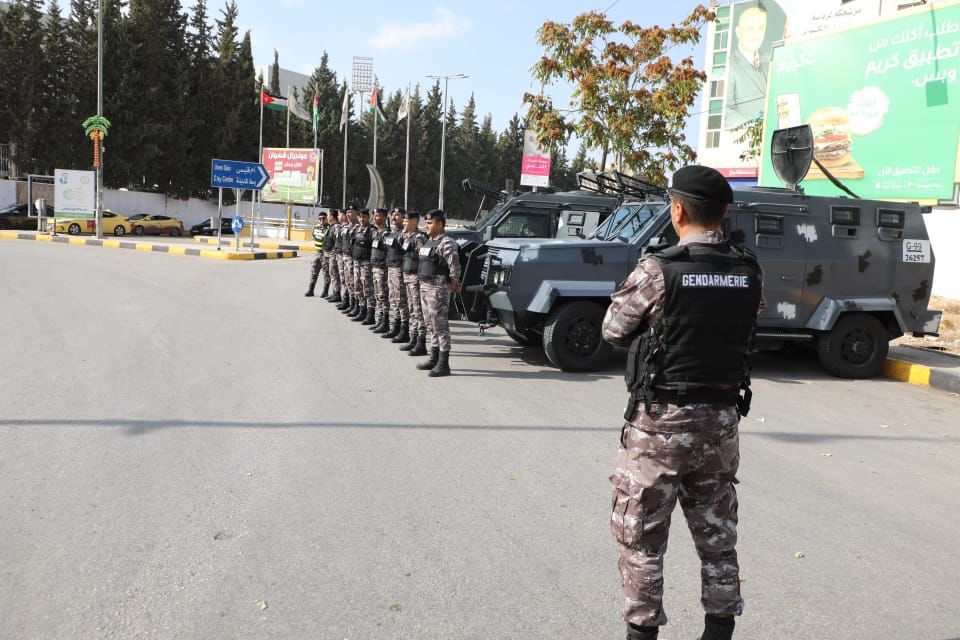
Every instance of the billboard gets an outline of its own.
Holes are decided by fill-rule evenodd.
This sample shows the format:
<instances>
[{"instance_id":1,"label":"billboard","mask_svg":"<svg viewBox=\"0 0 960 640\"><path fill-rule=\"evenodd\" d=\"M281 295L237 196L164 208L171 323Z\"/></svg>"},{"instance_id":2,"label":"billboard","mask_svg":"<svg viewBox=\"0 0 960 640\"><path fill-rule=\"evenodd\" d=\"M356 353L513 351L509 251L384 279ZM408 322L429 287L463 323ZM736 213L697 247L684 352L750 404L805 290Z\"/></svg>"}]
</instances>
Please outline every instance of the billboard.
<instances>
[{"instance_id":1,"label":"billboard","mask_svg":"<svg viewBox=\"0 0 960 640\"><path fill-rule=\"evenodd\" d=\"M262 163L271 177L262 191L262 201L267 202L293 203L300 204L316 204L317 200L320 153L318 149L263 148Z\"/></svg>"},{"instance_id":2,"label":"billboard","mask_svg":"<svg viewBox=\"0 0 960 640\"><path fill-rule=\"evenodd\" d=\"M786 20L784 12L776 2L769 0L754 0L734 5L732 11L726 74L726 88L724 118L724 129L735 129L761 115L763 111L772 48L774 43L783 39Z\"/></svg>"},{"instance_id":3,"label":"billboard","mask_svg":"<svg viewBox=\"0 0 960 640\"><path fill-rule=\"evenodd\" d=\"M54 216L78 219L91 219L95 218L96 202L96 175L94 171L86 171L55 169L54 176Z\"/></svg>"},{"instance_id":4,"label":"billboard","mask_svg":"<svg viewBox=\"0 0 960 640\"><path fill-rule=\"evenodd\" d=\"M549 186L549 178L551 166L551 159L550 154L541 148L537 140L537 131L528 128L524 135L524 141L520 184L525 186L544 187Z\"/></svg>"},{"instance_id":5,"label":"billboard","mask_svg":"<svg viewBox=\"0 0 960 640\"><path fill-rule=\"evenodd\" d=\"M774 51L766 107L760 181L761 186L783 186L774 173L769 155L770 141L774 129L809 123L814 131L814 156L858 195L866 198L935 201L954 199L957 176L957 152L960 135L960 96L957 83L960 66L960 1L951 1L910 10L871 23L788 42ZM806 192L814 194L836 194L836 190L815 166L803 182Z\"/></svg>"}]
</instances>

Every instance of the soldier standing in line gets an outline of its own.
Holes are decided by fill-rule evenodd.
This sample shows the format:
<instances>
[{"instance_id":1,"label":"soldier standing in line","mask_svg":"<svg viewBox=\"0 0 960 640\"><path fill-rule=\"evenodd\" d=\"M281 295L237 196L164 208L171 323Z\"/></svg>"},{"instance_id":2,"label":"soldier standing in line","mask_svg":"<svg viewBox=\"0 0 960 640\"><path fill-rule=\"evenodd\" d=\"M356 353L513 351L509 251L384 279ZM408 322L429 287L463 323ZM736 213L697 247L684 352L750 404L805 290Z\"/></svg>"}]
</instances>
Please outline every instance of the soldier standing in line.
<instances>
[{"instance_id":1,"label":"soldier standing in line","mask_svg":"<svg viewBox=\"0 0 960 640\"><path fill-rule=\"evenodd\" d=\"M319 211L317 221L312 230L316 255L313 260L311 266L311 274L307 292L305 294L306 297L313 297L317 281L320 274L324 273L324 288L320 297L324 297L328 294L329 286L329 280L326 269L326 261L324 251L324 240L330 228L324 211Z\"/></svg>"},{"instance_id":2,"label":"soldier standing in line","mask_svg":"<svg viewBox=\"0 0 960 640\"><path fill-rule=\"evenodd\" d=\"M460 276L459 247L453 239L445 235L445 213L439 209L434 209L427 212L426 217L427 231L429 239L419 251L419 274L421 297L425 323L431 334L431 350L429 360L416 366L421 370L430 370L429 377L438 377L450 375L449 354L451 348L449 328L449 303L451 293L460 293Z\"/></svg>"},{"instance_id":3,"label":"soldier standing in line","mask_svg":"<svg viewBox=\"0 0 960 640\"><path fill-rule=\"evenodd\" d=\"M677 247L654 247L613 295L602 326L605 341L629 348L626 376L630 396L622 429L615 473L610 478L614 488L611 528L620 550L619 567L626 601L622 617L628 623L627 640L655 640L667 617L662 607L663 565L672 513L678 498L700 557L705 628L700 640L730 640L742 605L736 547L738 518L735 485L739 458L738 422L750 404L748 349L762 302L762 272L754 256L723 239L722 222L734 195L728 183L719 172L704 166L687 166L674 173L670 207L673 226L680 239Z\"/></svg>"},{"instance_id":4,"label":"soldier standing in line","mask_svg":"<svg viewBox=\"0 0 960 640\"><path fill-rule=\"evenodd\" d=\"M332 209L328 215L328 222L330 222L330 227L324 239L324 255L327 262L326 272L329 285L329 291L328 295L324 296L326 300L332 303L338 303L341 301L340 292L341 288L339 271L338 258L335 250L337 237L340 228L340 224L338 219L339 213L339 209ZM325 292L327 287L325 284Z\"/></svg>"},{"instance_id":5,"label":"soldier standing in line","mask_svg":"<svg viewBox=\"0 0 960 640\"><path fill-rule=\"evenodd\" d=\"M403 351L407 351L410 356L420 356L427 355L425 343L426 331L422 308L418 273L419 269L419 251L428 240L428 236L418 229L420 214L415 211L404 212L403 219L404 230L401 239L401 248L403 257L401 268L409 311L410 331L409 343L399 348Z\"/></svg>"},{"instance_id":6,"label":"soldier standing in line","mask_svg":"<svg viewBox=\"0 0 960 640\"><path fill-rule=\"evenodd\" d=\"M337 308L349 316L356 311L358 297L355 288L354 265L352 255L352 247L353 233L356 222L356 211L351 204L345 212L346 220L341 230L343 264L341 270L341 278L348 292L348 299Z\"/></svg>"},{"instance_id":7,"label":"soldier standing in line","mask_svg":"<svg viewBox=\"0 0 960 640\"><path fill-rule=\"evenodd\" d=\"M354 232L353 253L357 277L355 286L357 290L360 304L357 313L350 318L365 326L374 325L375 307L376 303L374 295L371 259L374 230L370 223L369 209L364 208L359 211L359 228Z\"/></svg>"},{"instance_id":8,"label":"soldier standing in line","mask_svg":"<svg viewBox=\"0 0 960 640\"><path fill-rule=\"evenodd\" d=\"M382 336L395 344L407 343L410 339L409 330L409 315L407 306L406 289L403 280L402 266L403 256L401 245L401 238L403 231L403 216L405 212L404 208L396 207L391 213L391 228L384 238L388 280L388 291L389 313L392 323L391 329Z\"/></svg>"},{"instance_id":9,"label":"soldier standing in line","mask_svg":"<svg viewBox=\"0 0 960 640\"><path fill-rule=\"evenodd\" d=\"M387 291L387 274L385 237L389 232L386 226L387 210L382 208L377 208L374 213L373 220L374 227L372 244L371 261L373 286L376 309L376 322L370 329L374 334L387 333L389 326Z\"/></svg>"}]
</instances>

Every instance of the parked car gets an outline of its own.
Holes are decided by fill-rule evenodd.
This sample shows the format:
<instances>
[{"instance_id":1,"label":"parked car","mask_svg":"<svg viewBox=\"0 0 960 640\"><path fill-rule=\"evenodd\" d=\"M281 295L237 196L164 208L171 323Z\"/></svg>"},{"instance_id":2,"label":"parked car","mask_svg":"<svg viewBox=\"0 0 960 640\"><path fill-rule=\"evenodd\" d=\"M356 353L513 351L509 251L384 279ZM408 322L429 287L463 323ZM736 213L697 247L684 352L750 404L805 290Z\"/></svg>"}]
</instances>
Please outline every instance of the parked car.
<instances>
[{"instance_id":1,"label":"parked car","mask_svg":"<svg viewBox=\"0 0 960 640\"><path fill-rule=\"evenodd\" d=\"M132 225L128 219L107 209L102 212L103 220L103 233L118 236L126 235L132 231ZM57 219L55 227L58 233L67 233L71 235L77 235L81 233L94 233L96 229L94 219L75 219L65 218L63 219Z\"/></svg>"},{"instance_id":2,"label":"parked car","mask_svg":"<svg viewBox=\"0 0 960 640\"><path fill-rule=\"evenodd\" d=\"M36 207L33 211L34 215L29 217L28 203L18 203L0 209L0 229L13 229L36 230L38 224ZM43 216L52 217L54 212L53 208L50 204L46 204Z\"/></svg>"},{"instance_id":3,"label":"parked car","mask_svg":"<svg viewBox=\"0 0 960 640\"><path fill-rule=\"evenodd\" d=\"M132 225L132 232L137 235L152 234L162 235L167 234L173 237L181 236L183 232L183 222L179 219L168 216L156 214L137 214L129 218Z\"/></svg>"},{"instance_id":4,"label":"parked car","mask_svg":"<svg viewBox=\"0 0 960 640\"><path fill-rule=\"evenodd\" d=\"M212 236L216 234L216 226L211 226L211 219L205 219L204 221L191 227L190 234L193 235ZM232 218L225 216L221 219L221 235L233 235L231 224Z\"/></svg>"}]
</instances>

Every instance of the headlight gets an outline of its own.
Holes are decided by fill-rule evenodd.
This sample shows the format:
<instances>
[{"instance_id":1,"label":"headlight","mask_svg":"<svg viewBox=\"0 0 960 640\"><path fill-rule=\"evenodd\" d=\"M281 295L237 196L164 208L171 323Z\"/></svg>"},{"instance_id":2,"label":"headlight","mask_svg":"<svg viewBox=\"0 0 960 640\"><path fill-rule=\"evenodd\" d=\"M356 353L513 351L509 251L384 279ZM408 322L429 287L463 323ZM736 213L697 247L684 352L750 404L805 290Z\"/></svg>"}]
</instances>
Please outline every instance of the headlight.
<instances>
[{"instance_id":1,"label":"headlight","mask_svg":"<svg viewBox=\"0 0 960 640\"><path fill-rule=\"evenodd\" d=\"M503 272L499 269L493 272L493 284L498 286L502 284L503 280Z\"/></svg>"}]
</instances>

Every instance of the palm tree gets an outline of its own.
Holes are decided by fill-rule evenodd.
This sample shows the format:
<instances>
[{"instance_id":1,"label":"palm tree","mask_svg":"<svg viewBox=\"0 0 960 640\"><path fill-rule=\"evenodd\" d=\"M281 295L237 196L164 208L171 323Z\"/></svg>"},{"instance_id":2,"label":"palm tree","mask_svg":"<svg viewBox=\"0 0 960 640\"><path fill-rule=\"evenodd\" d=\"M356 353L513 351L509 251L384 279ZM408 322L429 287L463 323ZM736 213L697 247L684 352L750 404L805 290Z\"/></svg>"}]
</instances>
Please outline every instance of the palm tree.
<instances>
[{"instance_id":1,"label":"palm tree","mask_svg":"<svg viewBox=\"0 0 960 640\"><path fill-rule=\"evenodd\" d=\"M110 121L102 116L96 115L86 119L82 124L86 134L94 142L94 159L93 164L94 168L100 168L100 159L101 143L106 136L108 130L111 125Z\"/></svg>"}]
</instances>

